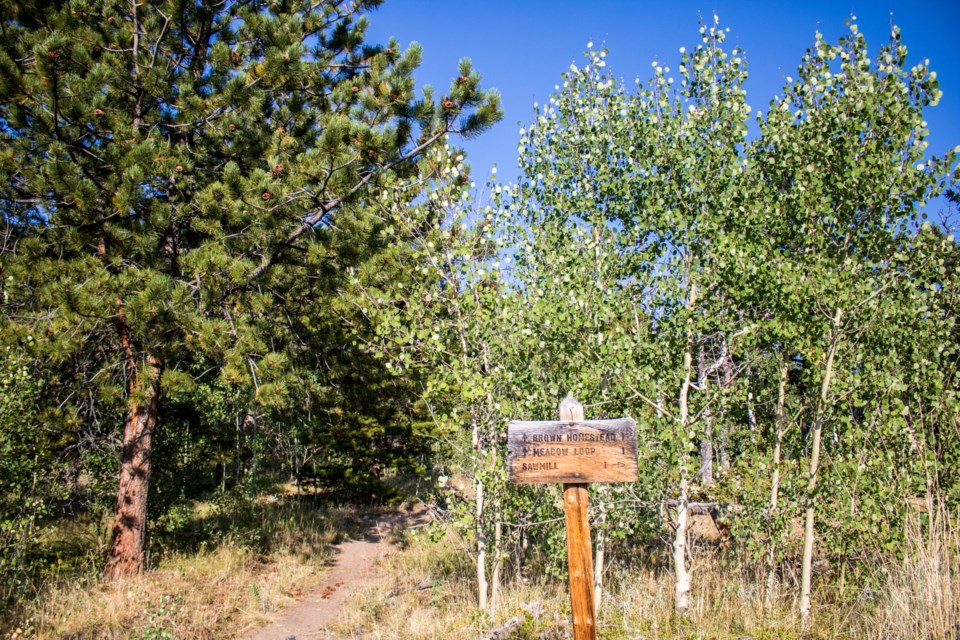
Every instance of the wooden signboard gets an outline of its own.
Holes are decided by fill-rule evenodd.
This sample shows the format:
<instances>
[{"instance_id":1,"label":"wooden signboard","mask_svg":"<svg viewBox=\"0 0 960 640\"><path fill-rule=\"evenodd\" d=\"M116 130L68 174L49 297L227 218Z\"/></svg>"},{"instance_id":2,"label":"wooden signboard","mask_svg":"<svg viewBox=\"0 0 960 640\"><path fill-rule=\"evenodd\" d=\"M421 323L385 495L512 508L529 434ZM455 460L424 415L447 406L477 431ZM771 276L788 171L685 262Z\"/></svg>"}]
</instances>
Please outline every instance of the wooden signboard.
<instances>
[{"instance_id":1,"label":"wooden signboard","mask_svg":"<svg viewBox=\"0 0 960 640\"><path fill-rule=\"evenodd\" d=\"M622 419L566 422L556 421L511 421L508 426L508 455L509 481L516 483L608 483L633 482L638 479L636 422L631 418Z\"/></svg>"},{"instance_id":2,"label":"wooden signboard","mask_svg":"<svg viewBox=\"0 0 960 640\"><path fill-rule=\"evenodd\" d=\"M587 511L589 501L588 482L632 482L638 479L636 422L631 418L585 421L582 405L570 394L559 404L559 421L511 421L508 426L508 461L510 481L516 483L564 483L564 508L567 533L569 577L574 635L574 640L597 640L597 614L593 589L594 583L590 529Z\"/></svg>"}]
</instances>

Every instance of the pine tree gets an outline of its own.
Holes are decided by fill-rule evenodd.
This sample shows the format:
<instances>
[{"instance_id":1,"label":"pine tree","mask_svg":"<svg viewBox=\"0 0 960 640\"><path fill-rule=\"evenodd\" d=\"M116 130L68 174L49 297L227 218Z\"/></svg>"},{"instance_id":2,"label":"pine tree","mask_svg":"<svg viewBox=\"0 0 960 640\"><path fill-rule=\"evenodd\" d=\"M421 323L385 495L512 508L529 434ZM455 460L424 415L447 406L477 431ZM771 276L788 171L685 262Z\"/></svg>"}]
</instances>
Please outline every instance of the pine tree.
<instances>
[{"instance_id":1,"label":"pine tree","mask_svg":"<svg viewBox=\"0 0 960 640\"><path fill-rule=\"evenodd\" d=\"M160 402L166 392L189 385L200 364L211 364L229 384L252 378L265 401L296 393L284 379L285 346L296 342L297 315L285 315L292 307L302 311L331 295L332 270L370 254L376 222L365 212L369 198L383 182L413 184L426 167L423 153L452 134L476 135L501 117L497 94L480 89L478 76L464 60L447 94L436 98L429 89L416 96L412 74L422 55L416 44L403 52L395 40L382 47L364 43L365 13L379 1L305 3L283 0L210 3L179 0L25 1L0 0L3 35L0 39L0 200L5 221L17 240L3 245L4 331L7 337L39 336L33 354L59 374L47 384L64 398L90 397L102 417L114 410L124 416L122 463L106 576L117 577L142 569L152 451ZM258 361L278 372L272 384L258 378Z\"/></svg>"}]
</instances>

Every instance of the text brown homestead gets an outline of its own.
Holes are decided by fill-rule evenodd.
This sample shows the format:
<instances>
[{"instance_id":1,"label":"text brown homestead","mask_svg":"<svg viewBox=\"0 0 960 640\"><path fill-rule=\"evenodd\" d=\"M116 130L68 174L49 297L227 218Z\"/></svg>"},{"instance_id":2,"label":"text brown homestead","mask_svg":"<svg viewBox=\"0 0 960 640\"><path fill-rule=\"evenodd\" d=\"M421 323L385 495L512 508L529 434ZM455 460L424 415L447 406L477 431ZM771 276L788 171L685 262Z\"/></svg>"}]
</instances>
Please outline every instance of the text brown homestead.
<instances>
[{"instance_id":1,"label":"text brown homestead","mask_svg":"<svg viewBox=\"0 0 960 640\"><path fill-rule=\"evenodd\" d=\"M528 463L521 463L521 471L536 471L555 470L558 468L556 462L532 462Z\"/></svg>"},{"instance_id":2,"label":"text brown homestead","mask_svg":"<svg viewBox=\"0 0 960 640\"><path fill-rule=\"evenodd\" d=\"M541 443L557 443L561 442L562 438L562 434L557 434L550 433L546 434L534 434L530 437L531 441Z\"/></svg>"},{"instance_id":3,"label":"text brown homestead","mask_svg":"<svg viewBox=\"0 0 960 640\"><path fill-rule=\"evenodd\" d=\"M616 441L617 433L570 433L567 438L569 442L588 442L611 441Z\"/></svg>"}]
</instances>

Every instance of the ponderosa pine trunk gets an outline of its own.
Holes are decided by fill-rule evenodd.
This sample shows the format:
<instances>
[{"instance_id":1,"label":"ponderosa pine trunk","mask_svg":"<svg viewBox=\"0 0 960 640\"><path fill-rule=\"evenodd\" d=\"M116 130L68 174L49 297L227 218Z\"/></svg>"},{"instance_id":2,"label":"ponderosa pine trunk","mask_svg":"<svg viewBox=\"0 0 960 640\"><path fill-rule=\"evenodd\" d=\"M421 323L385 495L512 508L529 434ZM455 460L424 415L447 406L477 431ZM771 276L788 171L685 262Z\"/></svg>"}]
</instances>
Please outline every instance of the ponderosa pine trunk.
<instances>
[{"instance_id":1,"label":"ponderosa pine trunk","mask_svg":"<svg viewBox=\"0 0 960 640\"><path fill-rule=\"evenodd\" d=\"M134 344L126 318L124 306L120 304L114 320L128 375L127 386L128 410L124 432L119 485L112 529L104 576L113 579L138 573L143 569L147 524L147 502L149 487L153 435L157 420L160 392L160 363L153 355L139 353ZM100 254L104 254L104 245L101 241Z\"/></svg>"},{"instance_id":2,"label":"ponderosa pine trunk","mask_svg":"<svg viewBox=\"0 0 960 640\"><path fill-rule=\"evenodd\" d=\"M142 571L147 527L147 502L151 469L152 442L157 419L160 392L159 379L159 362L147 354L142 365L134 369L131 375L128 414L125 425L119 485L109 551L103 576L113 579L138 573Z\"/></svg>"}]
</instances>

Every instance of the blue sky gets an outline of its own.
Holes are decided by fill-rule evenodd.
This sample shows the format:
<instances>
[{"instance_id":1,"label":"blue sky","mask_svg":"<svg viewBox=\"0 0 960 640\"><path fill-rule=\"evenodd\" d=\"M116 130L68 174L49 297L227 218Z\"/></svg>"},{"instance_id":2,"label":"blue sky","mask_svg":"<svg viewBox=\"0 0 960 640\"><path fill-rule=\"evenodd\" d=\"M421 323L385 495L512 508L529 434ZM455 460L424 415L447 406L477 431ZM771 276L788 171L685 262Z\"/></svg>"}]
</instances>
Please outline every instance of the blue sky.
<instances>
[{"instance_id":1,"label":"blue sky","mask_svg":"<svg viewBox=\"0 0 960 640\"><path fill-rule=\"evenodd\" d=\"M744 49L749 66L748 101L753 108L765 111L770 99L781 92L785 76L794 75L801 57L819 29L830 43L849 31L844 22L854 15L872 53L888 40L891 20L901 27L903 43L909 48L909 65L928 57L945 93L939 105L925 114L931 132L929 152L939 154L960 143L960 1L883 0L867 2L708 0L646 2L600 0L583 2L530 0L472 2L429 0L388 0L370 16L369 41L383 43L394 35L404 47L415 40L423 46L423 64L416 77L419 84L431 84L442 92L456 75L458 59L469 56L488 87L501 91L506 116L494 129L464 144L477 181L481 183L492 165L497 164L499 179L512 179L516 174L518 129L532 119L533 102L545 103L571 61L581 65L588 41L608 47L608 68L631 83L638 74L643 82L650 76L653 59L676 69L681 45L690 49L699 43L698 16L711 21L715 11L723 28L730 28L727 45Z\"/></svg>"}]
</instances>

